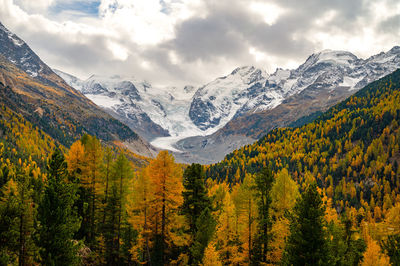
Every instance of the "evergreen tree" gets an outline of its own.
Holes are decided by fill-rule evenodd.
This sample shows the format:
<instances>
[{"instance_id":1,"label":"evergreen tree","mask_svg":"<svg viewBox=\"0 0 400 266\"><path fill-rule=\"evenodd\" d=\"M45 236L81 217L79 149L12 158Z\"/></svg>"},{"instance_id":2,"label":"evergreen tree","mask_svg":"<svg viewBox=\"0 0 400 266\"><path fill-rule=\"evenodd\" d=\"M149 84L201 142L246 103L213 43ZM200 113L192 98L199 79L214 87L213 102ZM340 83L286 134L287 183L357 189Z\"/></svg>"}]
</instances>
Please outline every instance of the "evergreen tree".
<instances>
[{"instance_id":1,"label":"evergreen tree","mask_svg":"<svg viewBox=\"0 0 400 266\"><path fill-rule=\"evenodd\" d=\"M130 163L124 154L120 154L114 162L111 171L111 190L109 193L103 216L103 219L105 216L105 223L103 227L103 233L106 244L106 260L108 265L118 265L121 261L121 245L124 228L126 217L126 198L128 185L127 181L132 179L132 169Z\"/></svg>"},{"instance_id":2,"label":"evergreen tree","mask_svg":"<svg viewBox=\"0 0 400 266\"><path fill-rule=\"evenodd\" d=\"M107 265L118 265L118 260L119 254L118 249L119 245L117 242L118 220L119 208L118 192L118 188L114 183L110 189L109 198L105 207L105 212L107 213L105 222L102 227L102 233L104 237L105 245L105 260Z\"/></svg>"},{"instance_id":3,"label":"evergreen tree","mask_svg":"<svg viewBox=\"0 0 400 266\"><path fill-rule=\"evenodd\" d=\"M204 168L199 164L192 164L186 168L183 175L184 181L183 180L184 190L182 194L184 201L182 207L182 212L188 220L190 230L191 242L189 250L189 264L198 265L202 260L205 248L206 248L215 228L215 222L211 214L211 201L207 195L207 192L204 184L205 180Z\"/></svg>"},{"instance_id":4,"label":"evergreen tree","mask_svg":"<svg viewBox=\"0 0 400 266\"><path fill-rule=\"evenodd\" d=\"M390 263L393 265L400 265L400 234L395 234L397 235L389 235L387 239L382 241L380 244L382 249L390 258Z\"/></svg>"},{"instance_id":5,"label":"evergreen tree","mask_svg":"<svg viewBox=\"0 0 400 266\"><path fill-rule=\"evenodd\" d=\"M96 238L98 234L98 227L100 219L101 219L98 214L98 203L100 203L100 198L99 194L103 192L100 187L101 183L101 174L100 174L102 159L103 156L101 143L95 136L85 135L81 140L84 145L85 155L84 168L84 173L81 179L81 183L86 190L87 194L82 194L86 196L84 200L87 205L87 209L85 213L87 224L85 222L85 226L87 231L86 239L88 243L91 248L95 248L96 244Z\"/></svg>"},{"instance_id":6,"label":"evergreen tree","mask_svg":"<svg viewBox=\"0 0 400 266\"><path fill-rule=\"evenodd\" d=\"M76 199L76 185L66 182L67 176L67 165L61 151L56 149L51 158L48 164L48 180L45 188L43 197L38 208L39 235L38 244L40 248L41 262L46 265L76 265L80 262L77 253L79 246L73 239L74 234L79 229L80 223L80 219L76 216L76 211L73 207Z\"/></svg>"},{"instance_id":7,"label":"evergreen tree","mask_svg":"<svg viewBox=\"0 0 400 266\"><path fill-rule=\"evenodd\" d=\"M325 209L321 196L318 191L315 183L311 183L306 189L296 203L292 212L289 216L290 224L290 234L286 243L285 252L283 256L283 265L327 265L329 260L327 235L324 228L326 222L324 221Z\"/></svg>"},{"instance_id":8,"label":"evergreen tree","mask_svg":"<svg viewBox=\"0 0 400 266\"><path fill-rule=\"evenodd\" d=\"M332 220L328 225L328 232L330 236L331 241L329 241L330 259L329 265L343 265L354 266L359 265L362 260L364 251L365 251L366 247L365 241L361 238L354 237L356 232L352 227L352 222L346 216L341 224L335 224Z\"/></svg>"},{"instance_id":9,"label":"evergreen tree","mask_svg":"<svg viewBox=\"0 0 400 266\"><path fill-rule=\"evenodd\" d=\"M30 183L29 168L20 163L15 170L15 175L5 186L4 194L5 198L1 200L0 209L0 264L7 265L13 263L18 263L18 265L29 265L33 264L34 251L36 250L33 239L34 229L35 206L32 197L33 191Z\"/></svg>"},{"instance_id":10,"label":"evergreen tree","mask_svg":"<svg viewBox=\"0 0 400 266\"><path fill-rule=\"evenodd\" d=\"M272 239L271 232L272 221L271 216L271 191L274 179L271 170L267 168L263 168L260 173L256 174L255 179L255 188L258 205L258 235L256 236L255 243L253 249L253 263L258 264L261 262L267 263L267 256L270 249L270 243Z\"/></svg>"}]
</instances>

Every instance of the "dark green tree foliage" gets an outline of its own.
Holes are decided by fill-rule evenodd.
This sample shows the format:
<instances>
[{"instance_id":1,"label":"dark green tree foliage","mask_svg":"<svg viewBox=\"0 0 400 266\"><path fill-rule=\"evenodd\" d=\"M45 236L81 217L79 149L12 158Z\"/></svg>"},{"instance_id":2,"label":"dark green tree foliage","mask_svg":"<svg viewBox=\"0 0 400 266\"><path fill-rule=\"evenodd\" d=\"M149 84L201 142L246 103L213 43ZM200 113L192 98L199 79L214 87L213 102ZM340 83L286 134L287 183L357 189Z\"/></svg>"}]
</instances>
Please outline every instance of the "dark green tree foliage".
<instances>
[{"instance_id":1,"label":"dark green tree foliage","mask_svg":"<svg viewBox=\"0 0 400 266\"><path fill-rule=\"evenodd\" d=\"M126 222L126 210L125 205L127 190L127 180L132 179L132 174L133 170L129 161L124 154L120 154L112 166L112 181L110 195L108 195L108 199L105 205L105 222L103 231L106 247L106 259L107 265L119 265L121 262L121 254L125 248L125 250L129 250L132 246L128 246L132 243L132 234L126 226L129 226ZM125 245L121 247L121 242ZM124 237L126 241L122 241Z\"/></svg>"},{"instance_id":2,"label":"dark green tree foliage","mask_svg":"<svg viewBox=\"0 0 400 266\"><path fill-rule=\"evenodd\" d=\"M205 178L204 168L199 164L192 164L186 168L183 175L184 181L184 190L182 193L184 200L182 207L182 212L186 217L188 221L190 230L190 234L192 242L189 248L189 263L193 265L198 265L202 260L205 248L206 248L215 228L215 221L211 214L212 207L210 198L207 195L207 191L204 184Z\"/></svg>"},{"instance_id":3,"label":"dark green tree foliage","mask_svg":"<svg viewBox=\"0 0 400 266\"><path fill-rule=\"evenodd\" d=\"M356 239L354 235L357 231L352 228L352 224L351 220L345 217L340 225L336 225L335 223L331 222L328 226L328 233L331 237L332 240L329 242L330 258L330 265L338 265L358 266L362 259L364 251L366 250L366 246L365 241L361 238Z\"/></svg>"},{"instance_id":4,"label":"dark green tree foliage","mask_svg":"<svg viewBox=\"0 0 400 266\"><path fill-rule=\"evenodd\" d=\"M389 235L387 239L382 241L380 244L382 249L390 258L390 262L391 264L396 266L400 265L400 234L395 234L397 235Z\"/></svg>"},{"instance_id":5,"label":"dark green tree foliage","mask_svg":"<svg viewBox=\"0 0 400 266\"><path fill-rule=\"evenodd\" d=\"M39 234L38 245L41 249L40 252L42 265L75 265L79 264L79 258L77 254L79 246L73 239L74 234L79 229L80 223L80 219L76 216L76 211L73 207L76 199L76 185L66 182L67 178L67 165L61 151L56 149L51 158L48 164L48 179L42 200L39 205L38 210Z\"/></svg>"},{"instance_id":6,"label":"dark green tree foliage","mask_svg":"<svg viewBox=\"0 0 400 266\"><path fill-rule=\"evenodd\" d=\"M315 183L311 183L306 189L297 201L293 210L289 215L290 223L290 234L287 240L283 260L283 265L329 265L329 247L327 237L327 233L324 228L325 224L324 216L325 212L325 207L318 191Z\"/></svg>"},{"instance_id":7,"label":"dark green tree foliage","mask_svg":"<svg viewBox=\"0 0 400 266\"><path fill-rule=\"evenodd\" d=\"M106 249L105 254L106 263L109 265L118 265L118 256L119 258L118 249L117 237L118 223L118 204L119 206L118 197L118 191L115 185L111 187L109 198L105 207L105 212L107 213L105 222L103 225L103 234L105 241L105 245Z\"/></svg>"},{"instance_id":8,"label":"dark green tree foliage","mask_svg":"<svg viewBox=\"0 0 400 266\"><path fill-rule=\"evenodd\" d=\"M18 220L18 203L16 197L10 197L5 204L0 206L0 265L6 265L15 264L16 262L18 246L18 240L19 236L17 228Z\"/></svg>"},{"instance_id":9,"label":"dark green tree foliage","mask_svg":"<svg viewBox=\"0 0 400 266\"><path fill-rule=\"evenodd\" d=\"M19 219L18 223L19 231L19 265L27 265L32 263L33 253L34 246L32 239L32 234L34 230L33 226L34 212L35 212L32 197L33 192L30 185L30 179L28 175L23 171L19 168L17 168L17 172L16 179L18 186L18 191L17 195L18 201L18 215Z\"/></svg>"},{"instance_id":10,"label":"dark green tree foliage","mask_svg":"<svg viewBox=\"0 0 400 266\"><path fill-rule=\"evenodd\" d=\"M4 204L0 206L0 264L6 264L15 263L17 259L19 265L29 265L33 263L34 252L36 248L33 242L35 206L32 198L33 192L31 184L31 179L27 172L23 171L20 167L16 167L16 172L13 178L15 181L16 187L11 187L7 200Z\"/></svg>"},{"instance_id":11,"label":"dark green tree foliage","mask_svg":"<svg viewBox=\"0 0 400 266\"><path fill-rule=\"evenodd\" d=\"M253 249L253 264L258 264L261 262L267 263L267 254L270 249L269 245L272 239L271 230L272 223L270 209L271 211L271 191L274 179L272 173L271 169L263 168L255 177L255 190L257 198L258 204L258 233L255 238L255 241Z\"/></svg>"}]
</instances>

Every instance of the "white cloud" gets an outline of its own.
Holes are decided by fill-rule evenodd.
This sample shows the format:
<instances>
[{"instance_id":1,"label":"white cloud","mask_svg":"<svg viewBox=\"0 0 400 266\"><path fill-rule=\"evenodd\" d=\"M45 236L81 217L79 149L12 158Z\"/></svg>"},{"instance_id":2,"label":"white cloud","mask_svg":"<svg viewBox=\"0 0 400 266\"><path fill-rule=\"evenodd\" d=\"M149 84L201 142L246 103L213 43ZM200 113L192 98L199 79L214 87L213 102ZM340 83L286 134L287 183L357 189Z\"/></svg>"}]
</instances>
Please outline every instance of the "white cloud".
<instances>
[{"instance_id":1,"label":"white cloud","mask_svg":"<svg viewBox=\"0 0 400 266\"><path fill-rule=\"evenodd\" d=\"M121 74L146 79L155 84L170 85L196 84L201 85L221 75L225 75L240 65L255 65L273 72L276 67L293 68L303 62L310 53L323 49L333 49L348 50L363 58L388 49L395 45L399 45L400 35L400 26L396 19L400 14L400 2L391 0L347 0L329 1L307 0L268 1L258 0L249 1L239 0L101 0L97 16L84 9L77 9L82 0L0 0L0 17L3 24L22 38L36 51L43 60L51 66L85 78L93 73L104 75ZM97 9L96 0L86 0L85 4L92 3Z\"/></svg>"},{"instance_id":2,"label":"white cloud","mask_svg":"<svg viewBox=\"0 0 400 266\"><path fill-rule=\"evenodd\" d=\"M22 7L25 11L31 14L34 13L41 13L46 11L54 2L54 0L16 0L15 2L18 6Z\"/></svg>"},{"instance_id":3,"label":"white cloud","mask_svg":"<svg viewBox=\"0 0 400 266\"><path fill-rule=\"evenodd\" d=\"M285 10L277 5L273 3L267 2L254 2L250 4L250 9L255 13L263 17L263 19L267 24L271 26L272 25L276 22L281 15L285 13Z\"/></svg>"}]
</instances>

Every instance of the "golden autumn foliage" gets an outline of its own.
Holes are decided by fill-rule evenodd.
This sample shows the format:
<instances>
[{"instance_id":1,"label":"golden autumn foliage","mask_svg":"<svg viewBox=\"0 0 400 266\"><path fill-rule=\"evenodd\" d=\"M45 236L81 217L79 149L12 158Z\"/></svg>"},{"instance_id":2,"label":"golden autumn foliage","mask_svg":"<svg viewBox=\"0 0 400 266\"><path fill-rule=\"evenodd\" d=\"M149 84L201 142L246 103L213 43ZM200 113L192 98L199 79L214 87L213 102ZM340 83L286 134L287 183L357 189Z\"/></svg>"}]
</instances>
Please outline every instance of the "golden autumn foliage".
<instances>
[{"instance_id":1,"label":"golden autumn foliage","mask_svg":"<svg viewBox=\"0 0 400 266\"><path fill-rule=\"evenodd\" d=\"M221 266L223 265L219 258L219 255L215 248L215 244L214 242L210 242L205 250L202 265L205 266Z\"/></svg>"},{"instance_id":2,"label":"golden autumn foliage","mask_svg":"<svg viewBox=\"0 0 400 266\"><path fill-rule=\"evenodd\" d=\"M236 209L232 201L230 193L226 193L222 203L222 207L221 212L218 218L218 223L216 231L216 245L218 246L217 251L221 260L223 264L232 265L237 265L241 263L243 259L243 256L240 251L239 246L239 242L238 221L235 213Z\"/></svg>"},{"instance_id":3,"label":"golden autumn foliage","mask_svg":"<svg viewBox=\"0 0 400 266\"><path fill-rule=\"evenodd\" d=\"M389 258L387 255L383 254L380 247L378 243L369 237L367 239L367 248L364 254L363 259L361 266L381 266L390 265L389 262Z\"/></svg>"},{"instance_id":4,"label":"golden autumn foliage","mask_svg":"<svg viewBox=\"0 0 400 266\"><path fill-rule=\"evenodd\" d=\"M66 154L66 158L68 165L68 170L70 173L74 173L81 174L84 169L83 169L85 162L85 152L84 147L80 140L78 140L72 144L67 155Z\"/></svg>"},{"instance_id":5,"label":"golden autumn foliage","mask_svg":"<svg viewBox=\"0 0 400 266\"><path fill-rule=\"evenodd\" d=\"M181 168L176 164L175 164L173 156L166 151L161 151L155 159L151 161L148 167L148 173L153 195L153 199L152 206L155 210L155 221L156 234L159 233L165 237L169 226L173 226L172 221L173 216L176 214L179 206L183 203L183 199L181 193L183 189L182 181L183 177L182 178L183 173Z\"/></svg>"}]
</instances>

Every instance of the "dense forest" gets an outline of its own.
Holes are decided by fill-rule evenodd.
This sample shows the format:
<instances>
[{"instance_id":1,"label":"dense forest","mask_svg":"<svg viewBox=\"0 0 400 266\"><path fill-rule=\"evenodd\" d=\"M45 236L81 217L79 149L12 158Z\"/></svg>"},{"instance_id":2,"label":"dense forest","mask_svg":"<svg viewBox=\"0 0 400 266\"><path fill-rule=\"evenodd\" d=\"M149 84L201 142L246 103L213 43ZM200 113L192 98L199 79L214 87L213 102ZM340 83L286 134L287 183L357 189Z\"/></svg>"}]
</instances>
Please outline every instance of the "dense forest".
<instances>
[{"instance_id":1,"label":"dense forest","mask_svg":"<svg viewBox=\"0 0 400 266\"><path fill-rule=\"evenodd\" d=\"M227 155L224 161L210 166L177 164L170 153L162 150L155 159L141 158L115 145L109 145L90 135L84 135L69 147L65 147L3 104L0 109L0 265L288 265L400 265L400 149L400 70L368 86L307 125L297 128L276 129L255 143Z\"/></svg>"}]
</instances>

